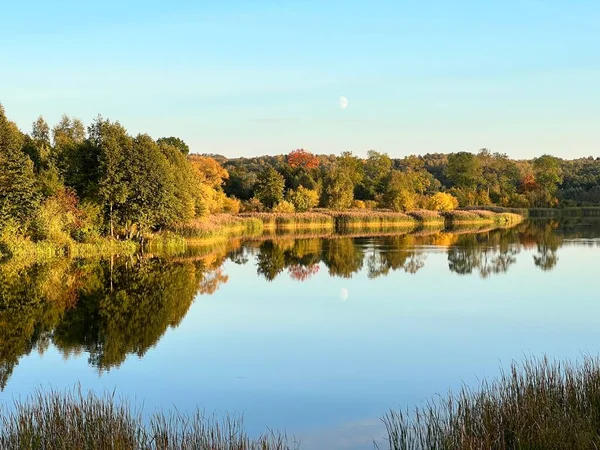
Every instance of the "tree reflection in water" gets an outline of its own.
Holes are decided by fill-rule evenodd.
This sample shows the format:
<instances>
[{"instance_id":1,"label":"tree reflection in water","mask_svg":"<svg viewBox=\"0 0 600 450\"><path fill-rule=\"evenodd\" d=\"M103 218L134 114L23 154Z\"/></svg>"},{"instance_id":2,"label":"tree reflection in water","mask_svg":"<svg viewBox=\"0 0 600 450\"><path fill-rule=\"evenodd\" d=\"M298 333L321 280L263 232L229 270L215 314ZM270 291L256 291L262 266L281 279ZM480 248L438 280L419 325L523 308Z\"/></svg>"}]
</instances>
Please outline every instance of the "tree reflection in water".
<instances>
[{"instance_id":1,"label":"tree reflection in water","mask_svg":"<svg viewBox=\"0 0 600 450\"><path fill-rule=\"evenodd\" d=\"M582 230L572 223L528 221L514 228L470 231L424 231L386 236L282 238L241 242L234 240L212 248L191 248L181 257L156 258L148 255L130 259L98 260L58 260L50 264L23 264L10 260L0 264L0 388L4 389L20 358L34 351L44 353L52 344L66 356L86 352L91 365L102 371L117 367L132 353L141 357L160 340L166 330L179 325L198 294L212 294L229 279L222 266L227 260L239 265L254 264L258 275L269 281L284 275L297 282L307 282L324 267L332 277L349 278L362 271L371 279L387 276L396 270L415 275L425 266L427 254L433 249L446 251L449 271L463 275L476 273L485 278L506 272L516 263L519 253L524 250L532 252L534 265L544 271L552 270L558 263L558 251L567 239L579 239L580 245L599 245L600 225L588 226Z\"/></svg>"}]
</instances>

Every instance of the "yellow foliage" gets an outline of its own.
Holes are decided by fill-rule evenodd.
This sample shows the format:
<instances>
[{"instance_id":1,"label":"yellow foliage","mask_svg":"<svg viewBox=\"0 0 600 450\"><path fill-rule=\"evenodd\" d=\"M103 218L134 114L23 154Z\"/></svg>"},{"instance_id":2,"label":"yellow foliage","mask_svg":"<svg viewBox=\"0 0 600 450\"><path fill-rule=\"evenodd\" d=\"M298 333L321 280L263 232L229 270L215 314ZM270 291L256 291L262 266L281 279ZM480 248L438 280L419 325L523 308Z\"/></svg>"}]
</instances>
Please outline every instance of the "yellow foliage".
<instances>
[{"instance_id":1,"label":"yellow foliage","mask_svg":"<svg viewBox=\"0 0 600 450\"><path fill-rule=\"evenodd\" d=\"M284 213L291 213L295 212L295 208L293 204L285 200L283 200L273 207L273 212Z\"/></svg>"},{"instance_id":2,"label":"yellow foliage","mask_svg":"<svg viewBox=\"0 0 600 450\"><path fill-rule=\"evenodd\" d=\"M450 194L442 192L438 192L431 197L428 202L428 209L436 211L448 211L456 209L459 205L458 199Z\"/></svg>"},{"instance_id":3,"label":"yellow foliage","mask_svg":"<svg viewBox=\"0 0 600 450\"><path fill-rule=\"evenodd\" d=\"M359 209L366 209L366 206L364 201L360 200L354 200L352 204L352 208Z\"/></svg>"},{"instance_id":4,"label":"yellow foliage","mask_svg":"<svg viewBox=\"0 0 600 450\"><path fill-rule=\"evenodd\" d=\"M229 178L229 174L217 161L212 158L198 155L190 155L189 160L197 175L201 183L209 186L214 189L217 189L221 187L225 180Z\"/></svg>"}]
</instances>

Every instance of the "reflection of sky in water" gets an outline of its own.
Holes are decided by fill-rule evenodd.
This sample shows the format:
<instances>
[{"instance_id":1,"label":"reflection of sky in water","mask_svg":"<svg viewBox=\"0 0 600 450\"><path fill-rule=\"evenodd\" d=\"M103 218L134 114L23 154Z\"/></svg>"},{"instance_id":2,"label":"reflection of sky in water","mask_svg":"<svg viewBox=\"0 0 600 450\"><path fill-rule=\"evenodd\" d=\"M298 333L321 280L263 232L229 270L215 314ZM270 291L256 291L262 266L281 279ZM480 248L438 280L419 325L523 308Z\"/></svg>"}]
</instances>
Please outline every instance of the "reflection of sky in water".
<instances>
[{"instance_id":1,"label":"reflection of sky in water","mask_svg":"<svg viewBox=\"0 0 600 450\"><path fill-rule=\"evenodd\" d=\"M422 248L426 258L424 266L414 274L391 270L388 275L369 280L366 265L351 278L330 277L324 264L304 282L297 282L285 270L271 282L257 276L254 256L243 266L229 261L222 267L230 279L211 296L198 296L178 329L169 329L156 346L141 359L131 354L122 366L98 376L84 354L64 360L53 346L41 357L35 353L22 358L0 399L5 400L30 392L36 386L68 387L80 382L83 387L99 390L114 388L149 411L174 405L181 411L198 405L209 411L243 412L250 431L264 431L267 427L284 429L302 439L302 448L371 448L371 438L384 435L378 418L391 407L415 405L431 396L460 386L461 381L474 384L479 377L496 374L499 366L528 354L575 358L583 352L596 353L600 347L600 296L597 291L600 247L566 243L558 250L559 262L550 272L534 266L535 247L521 250L509 271L484 279L477 273L464 277L449 271L446 248Z\"/></svg>"}]
</instances>

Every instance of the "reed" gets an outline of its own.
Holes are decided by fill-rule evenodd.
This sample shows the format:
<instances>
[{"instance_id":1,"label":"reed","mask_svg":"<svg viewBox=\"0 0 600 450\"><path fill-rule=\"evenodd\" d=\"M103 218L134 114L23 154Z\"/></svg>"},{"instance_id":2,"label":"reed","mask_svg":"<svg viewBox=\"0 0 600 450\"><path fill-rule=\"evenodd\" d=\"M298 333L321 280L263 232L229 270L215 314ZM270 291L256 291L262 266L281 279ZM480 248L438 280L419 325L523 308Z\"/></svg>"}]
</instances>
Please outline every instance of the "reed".
<instances>
[{"instance_id":1,"label":"reed","mask_svg":"<svg viewBox=\"0 0 600 450\"><path fill-rule=\"evenodd\" d=\"M544 358L540 360L533 358L527 359L519 364L513 363L508 372L502 372L499 378L490 382L482 382L478 390L471 390L465 387L457 394L451 393L444 397L429 401L426 405L411 412L390 411L383 419L388 434L390 450L463 450L486 449L495 450L536 449L555 450L564 449L583 450L600 448L600 359L586 356L579 364L557 362Z\"/></svg>"},{"instance_id":2,"label":"reed","mask_svg":"<svg viewBox=\"0 0 600 450\"><path fill-rule=\"evenodd\" d=\"M501 213L497 213L487 210L454 210L452 211L446 211L441 214L445 217L446 225L452 226L462 224L484 223L502 225L519 223L523 220L523 216L516 214L507 212Z\"/></svg>"},{"instance_id":3,"label":"reed","mask_svg":"<svg viewBox=\"0 0 600 450\"><path fill-rule=\"evenodd\" d=\"M263 229L263 222L256 218L243 215L219 214L215 214L203 219L179 224L172 227L170 231L187 239L208 239L238 237L258 235L262 233Z\"/></svg>"},{"instance_id":4,"label":"reed","mask_svg":"<svg viewBox=\"0 0 600 450\"><path fill-rule=\"evenodd\" d=\"M144 420L141 410L134 407L124 400L117 401L114 393L97 396L91 393L86 395L79 389L66 392L46 392L38 391L23 402L17 402L13 411L1 411L0 416L0 447L4 450L112 450L116 449L127 450L285 450L293 448L289 439L284 434L269 432L253 438L245 431L242 417L228 415L223 419L204 415L200 410L189 416L179 413L155 413L149 420Z\"/></svg>"}]
</instances>

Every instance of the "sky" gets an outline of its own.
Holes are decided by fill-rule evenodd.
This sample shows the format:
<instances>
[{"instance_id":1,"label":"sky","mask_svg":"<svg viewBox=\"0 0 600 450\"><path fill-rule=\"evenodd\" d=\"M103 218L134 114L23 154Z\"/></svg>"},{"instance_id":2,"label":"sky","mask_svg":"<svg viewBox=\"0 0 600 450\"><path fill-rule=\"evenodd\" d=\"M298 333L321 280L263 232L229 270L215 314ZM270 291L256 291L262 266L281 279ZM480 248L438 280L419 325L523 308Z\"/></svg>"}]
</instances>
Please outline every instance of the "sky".
<instances>
[{"instance_id":1,"label":"sky","mask_svg":"<svg viewBox=\"0 0 600 450\"><path fill-rule=\"evenodd\" d=\"M222 154L230 157L286 153L298 147L326 154L351 151L362 157L370 148L398 157L429 152L476 151L483 147L517 158L529 158L548 153L563 157L600 156L600 1L509 0L501 1L391 0L356 1L270 0L208 2L200 1L22 1L3 4L0 32L0 99L9 117L26 133L40 114L52 125L65 113L89 123L98 114L121 123L133 134L145 132L154 137L177 136L188 142L193 152ZM340 109L339 96L348 98L348 108Z\"/></svg>"}]
</instances>

